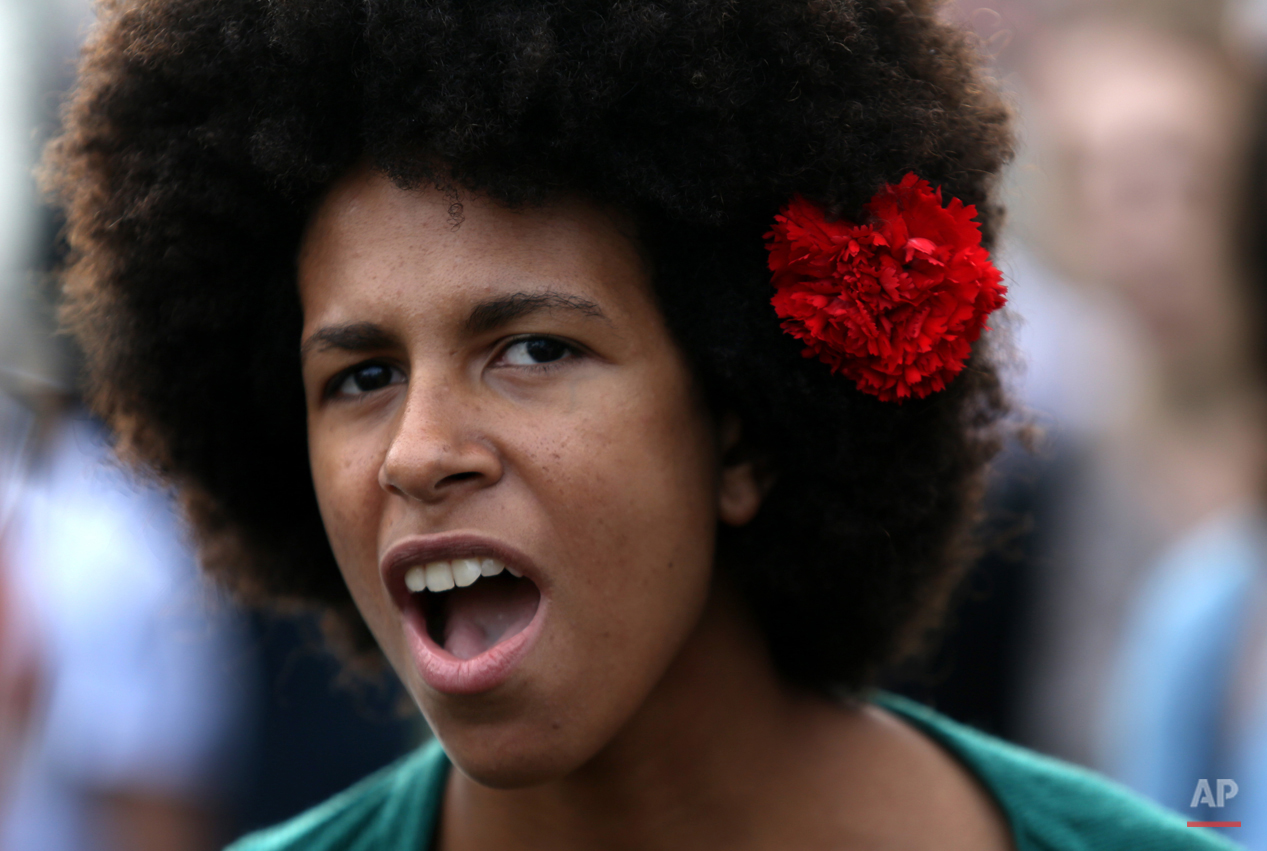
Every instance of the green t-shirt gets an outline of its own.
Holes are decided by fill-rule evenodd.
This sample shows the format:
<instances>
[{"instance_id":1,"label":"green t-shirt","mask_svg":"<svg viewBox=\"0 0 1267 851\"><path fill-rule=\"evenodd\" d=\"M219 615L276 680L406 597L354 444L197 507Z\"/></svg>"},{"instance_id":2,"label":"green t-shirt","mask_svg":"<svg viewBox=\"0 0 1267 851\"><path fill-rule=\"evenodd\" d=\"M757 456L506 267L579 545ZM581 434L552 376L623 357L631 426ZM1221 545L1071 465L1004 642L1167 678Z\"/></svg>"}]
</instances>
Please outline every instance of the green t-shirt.
<instances>
[{"instance_id":1,"label":"green t-shirt","mask_svg":"<svg viewBox=\"0 0 1267 851\"><path fill-rule=\"evenodd\" d=\"M921 705L893 695L881 694L874 701L912 723L956 756L977 777L999 803L1012 828L1017 851L1226 851L1237 846L1206 828L1187 828L1184 820L1089 771L1028 751L957 723ZM450 764L439 744L434 741L324 803L283 824L247 836L230 847L229 851L423 851L430 848Z\"/></svg>"}]
</instances>

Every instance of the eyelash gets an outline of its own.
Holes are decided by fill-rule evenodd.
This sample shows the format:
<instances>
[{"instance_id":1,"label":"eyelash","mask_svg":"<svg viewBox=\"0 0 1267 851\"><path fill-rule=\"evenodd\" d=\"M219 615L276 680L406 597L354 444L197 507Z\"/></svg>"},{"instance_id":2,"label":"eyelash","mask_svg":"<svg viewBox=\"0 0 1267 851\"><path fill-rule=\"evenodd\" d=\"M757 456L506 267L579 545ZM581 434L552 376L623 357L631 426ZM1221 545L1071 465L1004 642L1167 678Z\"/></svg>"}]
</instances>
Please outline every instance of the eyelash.
<instances>
[{"instance_id":1,"label":"eyelash","mask_svg":"<svg viewBox=\"0 0 1267 851\"><path fill-rule=\"evenodd\" d=\"M565 351L565 355L554 360L531 364L513 364L515 368L531 370L538 373L546 373L558 368L563 363L583 353L577 345L549 335L535 334L517 337L507 340L493 360L494 365L503 358L510 349L519 344L534 341L547 341L561 346ZM375 367L383 368L398 374L402 371L388 362L372 360L359 363L340 372L331 378L327 385L325 393L326 398L336 398L341 396L340 389L359 372ZM367 396L385 387L402 382L390 381L386 384L369 390L343 395L343 398L353 399Z\"/></svg>"},{"instance_id":2,"label":"eyelash","mask_svg":"<svg viewBox=\"0 0 1267 851\"><path fill-rule=\"evenodd\" d=\"M514 368L527 369L540 373L548 372L558 368L561 364L582 354L581 348L575 344L551 335L539 334L530 334L508 339L494 359L494 364L504 359L509 351L518 344L536 341L542 341L555 344L564 349L564 355L556 359L539 363L527 364L513 364Z\"/></svg>"}]
</instances>

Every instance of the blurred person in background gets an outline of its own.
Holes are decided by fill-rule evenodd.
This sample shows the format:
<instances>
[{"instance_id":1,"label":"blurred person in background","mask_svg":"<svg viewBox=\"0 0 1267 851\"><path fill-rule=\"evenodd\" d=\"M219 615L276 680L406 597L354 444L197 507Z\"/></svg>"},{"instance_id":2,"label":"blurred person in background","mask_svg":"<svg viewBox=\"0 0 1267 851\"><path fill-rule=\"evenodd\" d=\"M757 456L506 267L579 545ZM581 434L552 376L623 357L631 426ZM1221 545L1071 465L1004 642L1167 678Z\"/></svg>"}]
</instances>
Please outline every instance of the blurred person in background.
<instances>
[{"instance_id":1,"label":"blurred person in background","mask_svg":"<svg viewBox=\"0 0 1267 851\"><path fill-rule=\"evenodd\" d=\"M1267 679L1267 481L1260 467L1253 467L1255 490L1238 506L1232 506L1187 531L1162 554L1131 611L1104 713L1104 767L1129 785L1199 820L1240 821L1242 827L1228 831L1252 849L1267 849ZM1254 333L1250 352L1260 393L1267 387L1267 213L1267 90L1260 79L1255 107L1247 111L1254 119L1248 167L1240 168L1234 181L1245 200L1241 222L1230 232L1242 236L1248 277L1232 299L1245 316L1242 324ZM1200 778L1213 785L1224 779L1235 784L1235 794L1221 800L1201 794Z\"/></svg>"},{"instance_id":2,"label":"blurred person in background","mask_svg":"<svg viewBox=\"0 0 1267 851\"><path fill-rule=\"evenodd\" d=\"M242 635L227 609L216 606L199 580L193 557L166 493L139 485L110 462L103 431L93 422L69 409L43 419L5 542L10 595L23 611L26 640L39 664L33 713L0 829L0 847L7 849L170 849L204 849L218 846L246 745L247 673L236 663Z\"/></svg>"},{"instance_id":3,"label":"blurred person in background","mask_svg":"<svg viewBox=\"0 0 1267 851\"><path fill-rule=\"evenodd\" d=\"M1151 20L1147 26L1104 3L1039 34L1020 69L1032 168L1020 172L1019 238L1037 265L1068 284L1076 303L1099 305L1106 318L1098 348L1101 373L1118 375L1099 412L1078 429L1055 430L1064 476L1036 569L1031 623L1019 703L1018 737L1032 746L1088 764L1099 765L1099 712L1108 690L1127 612L1159 552L1205 524L1240 515L1256 503L1263 462L1262 408L1243 293L1244 270L1237 244L1241 171L1247 139L1248 82L1215 42ZM1085 357L1079 338L1069 338L1063 351L1057 340L1049 359ZM1027 278L1015 289L1022 300Z\"/></svg>"}]
</instances>

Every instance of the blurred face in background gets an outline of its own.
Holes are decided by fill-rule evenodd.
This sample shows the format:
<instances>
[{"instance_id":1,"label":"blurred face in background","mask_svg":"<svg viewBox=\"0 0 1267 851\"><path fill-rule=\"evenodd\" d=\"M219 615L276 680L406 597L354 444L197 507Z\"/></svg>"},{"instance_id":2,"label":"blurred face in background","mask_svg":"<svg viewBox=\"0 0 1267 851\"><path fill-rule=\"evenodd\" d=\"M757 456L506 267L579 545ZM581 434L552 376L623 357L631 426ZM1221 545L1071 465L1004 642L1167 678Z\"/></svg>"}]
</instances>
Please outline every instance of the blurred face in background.
<instances>
[{"instance_id":1,"label":"blurred face in background","mask_svg":"<svg viewBox=\"0 0 1267 851\"><path fill-rule=\"evenodd\" d=\"M1061 272L1079 282L1108 287L1136 312L1170 378L1205 377L1228 368L1243 344L1240 268L1235 243L1245 136L1246 96L1242 85L1212 52L1147 31L1102 27L1064 33L1046 40L1036 52L1028 75L1035 104L1029 115L1030 142L1038 153L1042 177L1041 212L1032 226L1034 238Z\"/></svg>"}]
</instances>

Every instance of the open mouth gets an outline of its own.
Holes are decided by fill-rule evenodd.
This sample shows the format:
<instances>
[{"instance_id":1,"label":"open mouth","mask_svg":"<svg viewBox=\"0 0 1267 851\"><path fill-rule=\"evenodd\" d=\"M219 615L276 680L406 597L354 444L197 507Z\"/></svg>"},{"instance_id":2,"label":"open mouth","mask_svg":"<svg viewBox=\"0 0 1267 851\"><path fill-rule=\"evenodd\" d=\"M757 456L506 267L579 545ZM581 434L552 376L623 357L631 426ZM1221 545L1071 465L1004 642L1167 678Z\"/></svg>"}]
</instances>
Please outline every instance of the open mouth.
<instances>
[{"instance_id":1,"label":"open mouth","mask_svg":"<svg viewBox=\"0 0 1267 851\"><path fill-rule=\"evenodd\" d=\"M541 594L535 583L511 569L496 558L468 558L432 562L410 568L403 577L411 598L422 614L429 638L460 661L472 659L520 633L532 622L541 600Z\"/></svg>"}]
</instances>

